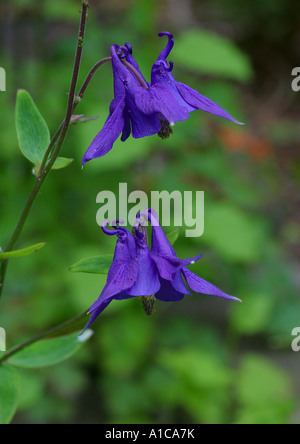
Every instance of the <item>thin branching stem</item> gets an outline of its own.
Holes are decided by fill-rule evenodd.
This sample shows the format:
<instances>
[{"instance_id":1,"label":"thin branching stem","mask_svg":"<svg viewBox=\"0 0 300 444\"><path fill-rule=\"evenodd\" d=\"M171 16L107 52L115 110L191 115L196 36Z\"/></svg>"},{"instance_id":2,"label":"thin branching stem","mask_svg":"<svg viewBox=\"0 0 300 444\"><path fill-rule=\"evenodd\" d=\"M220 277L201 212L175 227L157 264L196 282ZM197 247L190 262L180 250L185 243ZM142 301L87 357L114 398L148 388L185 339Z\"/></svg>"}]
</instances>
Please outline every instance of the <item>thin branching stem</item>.
<instances>
[{"instance_id":1,"label":"thin branching stem","mask_svg":"<svg viewBox=\"0 0 300 444\"><path fill-rule=\"evenodd\" d=\"M51 141L44 158L42 165L46 165L48 157L52 151L51 157L47 165L41 171L37 178L35 185L29 198L26 203L16 227L10 240L5 250L5 253L11 251L19 238L21 234L26 221L33 204L52 168L60 152L68 131L70 124L74 107L75 94L78 78L86 27L88 10L89 6L87 0L82 0L82 5L80 26L77 46L73 71L69 95L67 109L65 118L61 126ZM0 267L0 299L2 294L8 264L8 260L3 260Z\"/></svg>"},{"instance_id":2,"label":"thin branching stem","mask_svg":"<svg viewBox=\"0 0 300 444\"><path fill-rule=\"evenodd\" d=\"M26 221L33 205L43 185L60 153L68 131L74 111L82 99L87 89L97 70L105 63L113 61L111 57L105 58L96 63L87 76L78 94L75 94L78 78L84 40L89 5L87 0L82 0L81 20L76 53L74 66L71 83L67 108L66 115L63 121L53 137L47 149L37 175L36 183L27 201L19 219L15 229L4 252L12 251L22 232ZM142 87L146 89L148 86L137 70L126 60L121 61L132 73L136 78ZM8 260L2 260L0 263L0 300L2 295L7 268L8 264Z\"/></svg>"},{"instance_id":3,"label":"thin branching stem","mask_svg":"<svg viewBox=\"0 0 300 444\"><path fill-rule=\"evenodd\" d=\"M66 331L70 331L71 328L77 328L80 323L87 315L89 311L85 311L85 312L66 322L46 331L41 333L37 335L25 342L11 349L11 350L1 357L0 361L0 365L8 360L17 353L25 349L31 345L42 340L50 338L66 332Z\"/></svg>"}]
</instances>

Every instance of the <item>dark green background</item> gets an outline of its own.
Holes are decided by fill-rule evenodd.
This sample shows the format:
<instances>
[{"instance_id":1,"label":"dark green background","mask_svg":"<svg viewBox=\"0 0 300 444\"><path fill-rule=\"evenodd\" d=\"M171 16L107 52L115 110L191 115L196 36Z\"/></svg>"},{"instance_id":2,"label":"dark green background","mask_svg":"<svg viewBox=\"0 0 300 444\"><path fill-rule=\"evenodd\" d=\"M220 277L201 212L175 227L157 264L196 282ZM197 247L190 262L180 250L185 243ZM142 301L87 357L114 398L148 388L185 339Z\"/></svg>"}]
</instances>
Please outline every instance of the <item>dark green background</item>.
<instances>
[{"instance_id":1,"label":"dark green background","mask_svg":"<svg viewBox=\"0 0 300 444\"><path fill-rule=\"evenodd\" d=\"M146 317L138 300L114 302L97 321L93 338L77 356L66 363L47 370L22 372L21 406L15 423L297 423L299 419L299 355L291 351L292 329L300 325L299 306L299 261L300 253L299 198L300 163L299 148L299 94L291 90L291 69L299 65L299 16L292 1L261 1L216 0L204 1L90 0L91 5L80 82L94 63L109 55L110 44L130 42L145 77L149 80L151 66L166 42L157 37L157 32L168 30L175 35L175 47L172 56L176 79L191 86L218 103L247 125L243 128L199 111L193 113L188 121L175 126L173 135L167 142L155 137L116 143L110 154L81 168L81 157L105 121L112 96L111 66L105 65L96 75L78 112L89 117L100 115L99 120L71 127L62 155L76 159L66 170L53 172L36 202L18 247L45 241L48 245L36 255L11 262L0 310L0 325L6 329L10 347L87 309L103 289L105 277L69 273L68 267L85 257L113 252L114 240L104 236L96 223L96 196L103 188L117 192L119 182L127 182L130 190L205 191L205 233L201 239L185 239L183 233L175 247L180 257L193 257L202 252L203 258L192 270L226 291L242 299L242 305L200 295L187 296L181 303L157 303L155 316ZM17 88L28 89L54 134L64 115L76 43L80 1L73 0L12 0L0 4L0 64L7 72L7 93L0 93L0 245L5 246L34 182L30 164L23 158L18 148L14 122L14 108Z\"/></svg>"}]
</instances>

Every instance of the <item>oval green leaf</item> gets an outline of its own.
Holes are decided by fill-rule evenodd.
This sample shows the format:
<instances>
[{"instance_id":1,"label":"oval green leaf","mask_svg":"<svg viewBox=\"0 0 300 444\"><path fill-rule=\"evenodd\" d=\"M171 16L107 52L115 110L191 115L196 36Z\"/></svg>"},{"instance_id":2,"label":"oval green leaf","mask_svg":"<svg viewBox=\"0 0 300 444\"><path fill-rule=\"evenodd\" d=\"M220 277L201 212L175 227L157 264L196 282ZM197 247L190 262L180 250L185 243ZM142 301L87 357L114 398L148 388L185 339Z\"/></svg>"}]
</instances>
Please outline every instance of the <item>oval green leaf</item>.
<instances>
[{"instance_id":1,"label":"oval green leaf","mask_svg":"<svg viewBox=\"0 0 300 444\"><path fill-rule=\"evenodd\" d=\"M59 170L67 167L74 162L74 159L59 157L55 162L52 168L54 170Z\"/></svg>"},{"instance_id":2,"label":"oval green leaf","mask_svg":"<svg viewBox=\"0 0 300 444\"><path fill-rule=\"evenodd\" d=\"M92 330L88 330L79 336L79 332L73 333L69 335L37 342L12 356L9 360L9 363L14 366L24 368L41 368L55 365L68 359L81 349L84 343L90 339L93 333Z\"/></svg>"},{"instance_id":3,"label":"oval green leaf","mask_svg":"<svg viewBox=\"0 0 300 444\"><path fill-rule=\"evenodd\" d=\"M16 111L16 127L19 145L24 156L31 162L38 167L41 164L46 151L50 143L50 133L47 125L44 119L40 113L29 93L24 90L19 90L17 94Z\"/></svg>"},{"instance_id":4,"label":"oval green leaf","mask_svg":"<svg viewBox=\"0 0 300 444\"><path fill-rule=\"evenodd\" d=\"M19 258L31 255L35 253L41 249L47 244L45 243L40 243L26 248L24 249L7 252L0 253L0 260L7 259L15 258Z\"/></svg>"},{"instance_id":5,"label":"oval green leaf","mask_svg":"<svg viewBox=\"0 0 300 444\"><path fill-rule=\"evenodd\" d=\"M69 270L72 272L78 272L94 274L107 274L113 261L113 255L101 255L103 256L92 257L82 260L70 267Z\"/></svg>"},{"instance_id":6,"label":"oval green leaf","mask_svg":"<svg viewBox=\"0 0 300 444\"><path fill-rule=\"evenodd\" d=\"M3 425L9 424L13 417L17 409L19 396L20 384L19 374L17 370L11 366L5 365L1 365L0 368L0 424Z\"/></svg>"}]
</instances>

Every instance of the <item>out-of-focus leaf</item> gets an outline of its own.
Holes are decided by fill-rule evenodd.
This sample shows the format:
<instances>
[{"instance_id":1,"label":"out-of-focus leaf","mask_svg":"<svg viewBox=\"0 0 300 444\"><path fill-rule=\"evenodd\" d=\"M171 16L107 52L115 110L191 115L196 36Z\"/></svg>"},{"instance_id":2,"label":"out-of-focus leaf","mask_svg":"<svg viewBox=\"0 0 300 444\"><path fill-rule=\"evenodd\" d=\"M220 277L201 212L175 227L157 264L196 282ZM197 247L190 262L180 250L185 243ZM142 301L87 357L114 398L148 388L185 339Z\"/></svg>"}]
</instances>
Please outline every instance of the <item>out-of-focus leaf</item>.
<instances>
[{"instance_id":1,"label":"out-of-focus leaf","mask_svg":"<svg viewBox=\"0 0 300 444\"><path fill-rule=\"evenodd\" d=\"M254 216L249 212L242 211L237 207L228 202L215 203L206 201L205 228L204 236L201 239L210 246L214 248L226 259L234 262L249 263L257 261L261 256L267 245L268 239L267 225L266 221Z\"/></svg>"},{"instance_id":2,"label":"out-of-focus leaf","mask_svg":"<svg viewBox=\"0 0 300 444\"><path fill-rule=\"evenodd\" d=\"M10 364L22 368L41 368L55 365L70 358L72 356L81 348L86 341L90 339L93 333L91 330L87 330L80 337L78 332L65 336L38 342L13 355L9 360Z\"/></svg>"},{"instance_id":3,"label":"out-of-focus leaf","mask_svg":"<svg viewBox=\"0 0 300 444\"><path fill-rule=\"evenodd\" d=\"M28 92L24 90L19 90L17 95L16 110L16 127L19 145L24 156L35 165L38 166L42 161L45 153L50 143L50 133L47 125L44 119L40 113L32 98Z\"/></svg>"},{"instance_id":4,"label":"out-of-focus leaf","mask_svg":"<svg viewBox=\"0 0 300 444\"><path fill-rule=\"evenodd\" d=\"M34 245L24 249L7 252L0 253L0 260L5 259L18 258L25 257L31 255L35 253L41 249L47 244L45 243L41 243Z\"/></svg>"},{"instance_id":5,"label":"out-of-focus leaf","mask_svg":"<svg viewBox=\"0 0 300 444\"><path fill-rule=\"evenodd\" d=\"M17 408L19 395L20 383L19 375L18 371L14 368L10 366L6 365L0 365L0 424L9 424L15 413Z\"/></svg>"},{"instance_id":6,"label":"out-of-focus leaf","mask_svg":"<svg viewBox=\"0 0 300 444\"><path fill-rule=\"evenodd\" d=\"M19 369L20 375L20 395L18 405L18 411L25 410L29 408L38 404L43 397L44 385L41 378L36 376L38 375L34 372L28 372L27 370L23 370Z\"/></svg>"},{"instance_id":7,"label":"out-of-focus leaf","mask_svg":"<svg viewBox=\"0 0 300 444\"><path fill-rule=\"evenodd\" d=\"M79 272L95 274L107 274L111 265L113 261L113 255L103 255L101 256L88 258L80 261L69 268L70 272Z\"/></svg>"},{"instance_id":8,"label":"out-of-focus leaf","mask_svg":"<svg viewBox=\"0 0 300 444\"><path fill-rule=\"evenodd\" d=\"M52 168L53 170L57 170L62 169L67 167L74 162L74 159L59 157L55 162Z\"/></svg>"},{"instance_id":9,"label":"out-of-focus leaf","mask_svg":"<svg viewBox=\"0 0 300 444\"><path fill-rule=\"evenodd\" d=\"M102 364L106 374L113 375L118 378L120 374L124 377L134 374L142 363L145 356L145 351L151 347L154 326L152 321L141 312L142 308L136 312L132 311L126 311L127 303L123 307L121 316L114 316L109 323L104 323L101 331L101 335L97 338L103 352ZM119 345L117 348L114 345L117 339ZM138 307L134 303L133 306Z\"/></svg>"},{"instance_id":10,"label":"out-of-focus leaf","mask_svg":"<svg viewBox=\"0 0 300 444\"><path fill-rule=\"evenodd\" d=\"M244 358L239 371L239 376L236 382L236 387L239 406L237 422L243 424L279 424L286 423L293 408L294 403L288 376L273 363L259 356L253 355L249 355Z\"/></svg>"},{"instance_id":11,"label":"out-of-focus leaf","mask_svg":"<svg viewBox=\"0 0 300 444\"><path fill-rule=\"evenodd\" d=\"M194 385L195 388L204 388L207 390L210 388L224 388L230 383L230 370L221 365L218 358L209 353L190 348L186 348L179 351L169 351L165 350L160 353L160 361L163 366L170 369L190 384Z\"/></svg>"},{"instance_id":12,"label":"out-of-focus leaf","mask_svg":"<svg viewBox=\"0 0 300 444\"><path fill-rule=\"evenodd\" d=\"M274 305L274 301L264 293L250 293L252 294L241 295L244 304L235 304L232 308L232 322L235 330L242 334L252 335L264 330L268 324L272 311Z\"/></svg>"},{"instance_id":13,"label":"out-of-focus leaf","mask_svg":"<svg viewBox=\"0 0 300 444\"><path fill-rule=\"evenodd\" d=\"M162 350L157 357L162 367L168 371L168 385L171 389L172 385L177 388L167 395L167 399L160 402L171 402L172 406L177 405L186 410L196 422L201 421L205 423L218 423L223 421L228 404L228 391L230 383L232 379L232 373L213 352L203 350L191 347L173 350Z\"/></svg>"},{"instance_id":14,"label":"out-of-focus leaf","mask_svg":"<svg viewBox=\"0 0 300 444\"><path fill-rule=\"evenodd\" d=\"M252 76L252 68L248 58L234 43L226 38L209 31L203 30L189 30L176 38L175 46L172 53L172 57L175 62L186 68L206 74L211 74L224 77L227 77L245 82L249 81Z\"/></svg>"}]
</instances>

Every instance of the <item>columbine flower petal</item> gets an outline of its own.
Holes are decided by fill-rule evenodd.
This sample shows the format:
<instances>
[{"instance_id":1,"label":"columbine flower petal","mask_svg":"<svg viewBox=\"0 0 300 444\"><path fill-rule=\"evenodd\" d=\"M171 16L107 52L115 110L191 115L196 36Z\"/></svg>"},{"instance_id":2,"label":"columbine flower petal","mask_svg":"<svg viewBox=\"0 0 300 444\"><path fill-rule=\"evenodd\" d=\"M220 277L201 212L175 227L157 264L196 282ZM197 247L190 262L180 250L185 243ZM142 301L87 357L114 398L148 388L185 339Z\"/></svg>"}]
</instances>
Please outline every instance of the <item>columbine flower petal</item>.
<instances>
[{"instance_id":1,"label":"columbine flower petal","mask_svg":"<svg viewBox=\"0 0 300 444\"><path fill-rule=\"evenodd\" d=\"M124 294L124 291L132 287L137 279L138 275L138 264L136 260L132 259L129 263L127 262L122 264L120 263L111 268L107 283L97 301L90 307L91 319L84 329L87 329L111 302ZM127 298L131 298L128 295Z\"/></svg>"},{"instance_id":2,"label":"columbine flower petal","mask_svg":"<svg viewBox=\"0 0 300 444\"><path fill-rule=\"evenodd\" d=\"M178 91L186 103L195 110L200 109L204 111L221 117L240 125L243 125L243 123L239 122L231 116L231 115L218 105L212 101L186 85L178 82L176 82L176 86Z\"/></svg>"},{"instance_id":3,"label":"columbine flower petal","mask_svg":"<svg viewBox=\"0 0 300 444\"><path fill-rule=\"evenodd\" d=\"M126 98L130 115L131 122L132 128L132 133L133 137L137 139L157 134L161 128L161 124L158 116L153 113L149 114L143 114L137 106L135 99L135 91L127 90ZM138 90L143 90L143 88L139 86Z\"/></svg>"},{"instance_id":4,"label":"columbine flower petal","mask_svg":"<svg viewBox=\"0 0 300 444\"><path fill-rule=\"evenodd\" d=\"M168 36L168 42L165 48L161 53L152 68L151 81L151 86L159 84L164 86L169 89L170 92L179 105L186 107L187 111L190 112L200 109L204 111L224 118L238 124L243 124L236 120L227 112L214 102L200 94L188 86L184 84L177 82L172 74L173 62L170 62L170 67L167 62L167 59L174 45L174 40L173 35L167 32L158 34L160 37L164 36Z\"/></svg>"},{"instance_id":5,"label":"columbine flower petal","mask_svg":"<svg viewBox=\"0 0 300 444\"><path fill-rule=\"evenodd\" d=\"M141 90L145 91L138 81L127 68L123 65L116 52L116 48L114 45L111 50L112 60L114 71L118 77L124 84L126 99L126 108L131 124L133 138L140 138L156 134L161 130L161 124L159 118L153 112L147 113L141 112L136 103L135 96L136 92Z\"/></svg>"},{"instance_id":6,"label":"columbine flower petal","mask_svg":"<svg viewBox=\"0 0 300 444\"><path fill-rule=\"evenodd\" d=\"M152 253L167 256L176 256L175 250L174 250L160 224L158 216L155 210L150 208L141 214L146 220L150 222L152 229L152 245L151 249Z\"/></svg>"},{"instance_id":7,"label":"columbine flower petal","mask_svg":"<svg viewBox=\"0 0 300 444\"><path fill-rule=\"evenodd\" d=\"M124 114L124 125L122 134L121 141L124 142L130 137L132 130L131 123L129 115L129 111L127 105L126 105L124 109L123 116Z\"/></svg>"},{"instance_id":8,"label":"columbine flower petal","mask_svg":"<svg viewBox=\"0 0 300 444\"><path fill-rule=\"evenodd\" d=\"M107 229L108 221L104 221L102 228L105 233L109 235L117 235L118 239L115 250L114 259L109 271L106 284L99 298L90 308L91 318L85 329L89 327L113 299L121 298L125 291L132 287L138 279L139 267L136 255L136 246L133 237L129 231L122 227L115 227L116 229L111 231ZM129 294L126 298L130 298Z\"/></svg>"},{"instance_id":9,"label":"columbine flower petal","mask_svg":"<svg viewBox=\"0 0 300 444\"><path fill-rule=\"evenodd\" d=\"M146 89L140 88L136 91L135 95L135 99L138 109L145 114L161 114L168 122L172 126L178 121L183 121L189 118L189 114L186 107L179 105L177 101L173 97L168 88L163 85L158 84Z\"/></svg>"},{"instance_id":10,"label":"columbine flower petal","mask_svg":"<svg viewBox=\"0 0 300 444\"><path fill-rule=\"evenodd\" d=\"M128 43L126 43L125 45L126 49L127 47L128 53L126 57L127 62L129 62L136 70L144 81L145 83L149 85L145 79L139 67L139 66L134 58L132 54L133 54L132 46Z\"/></svg>"},{"instance_id":11,"label":"columbine flower petal","mask_svg":"<svg viewBox=\"0 0 300 444\"><path fill-rule=\"evenodd\" d=\"M182 277L182 271L181 269L176 272L173 280L172 281L172 285L175 290L185 295L191 295L191 294L187 288Z\"/></svg>"},{"instance_id":12,"label":"columbine flower petal","mask_svg":"<svg viewBox=\"0 0 300 444\"><path fill-rule=\"evenodd\" d=\"M161 286L160 290L156 293L155 297L159 300L166 302L174 302L179 301L183 299L185 295L185 293L179 292L175 289L169 280L167 280L161 279Z\"/></svg>"},{"instance_id":13,"label":"columbine flower petal","mask_svg":"<svg viewBox=\"0 0 300 444\"><path fill-rule=\"evenodd\" d=\"M125 96L119 96L114 99L111 105L111 112L103 128L93 141L84 156L82 163L84 164L92 159L102 157L108 153L112 149L113 145L116 140L120 135L124 128L125 122L124 116L125 100Z\"/></svg>"},{"instance_id":14,"label":"columbine flower petal","mask_svg":"<svg viewBox=\"0 0 300 444\"><path fill-rule=\"evenodd\" d=\"M187 269L183 269L183 274L186 280L188 285L194 292L203 294L216 296L219 297L230 300L241 302L241 300L232 296L228 295L227 294L223 292L215 286L201 278Z\"/></svg>"},{"instance_id":15,"label":"columbine flower petal","mask_svg":"<svg viewBox=\"0 0 300 444\"><path fill-rule=\"evenodd\" d=\"M158 271L150 255L149 248L143 239L143 233L137 233L135 240L136 240L137 254L136 258L139 266L137 279L135 283L126 293L132 296L151 296L155 294L160 288L160 283Z\"/></svg>"},{"instance_id":16,"label":"columbine flower petal","mask_svg":"<svg viewBox=\"0 0 300 444\"><path fill-rule=\"evenodd\" d=\"M155 263L159 271L161 277L164 279L173 281L178 270L188 266L192 263L198 261L201 257L201 255L190 259L179 259L176 254L174 249L170 243L159 222L158 214L153 209L149 209L141 214L145 219L150 221L152 228L152 241L151 256Z\"/></svg>"},{"instance_id":17,"label":"columbine flower petal","mask_svg":"<svg viewBox=\"0 0 300 444\"><path fill-rule=\"evenodd\" d=\"M161 32L157 35L159 35L159 37L167 36L168 38L168 42L166 46L163 50L158 57L157 61L161 60L166 61L174 46L174 40L173 35L169 32Z\"/></svg>"}]
</instances>

